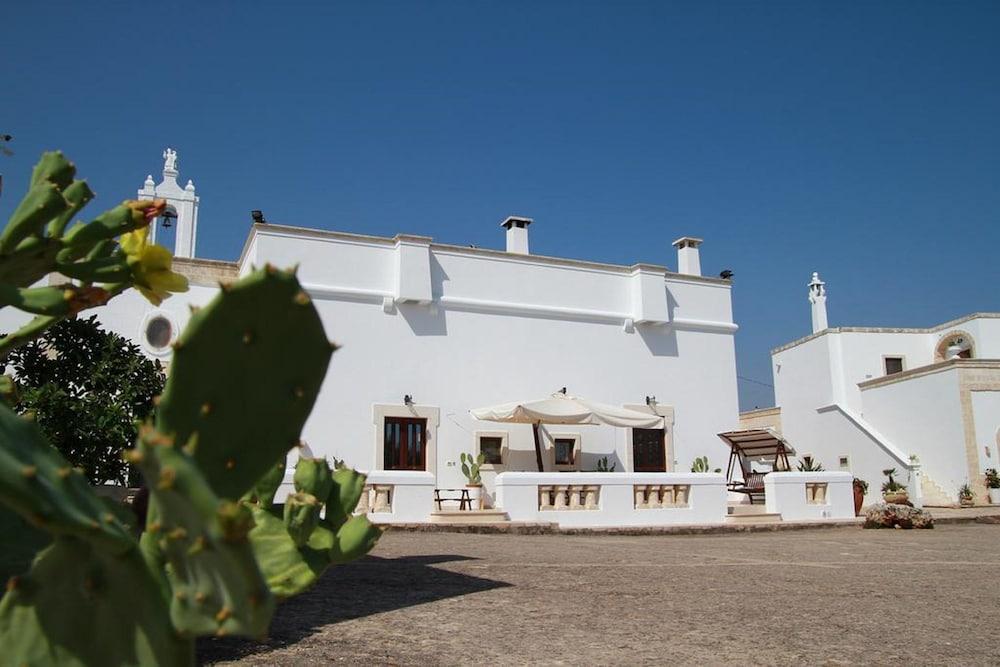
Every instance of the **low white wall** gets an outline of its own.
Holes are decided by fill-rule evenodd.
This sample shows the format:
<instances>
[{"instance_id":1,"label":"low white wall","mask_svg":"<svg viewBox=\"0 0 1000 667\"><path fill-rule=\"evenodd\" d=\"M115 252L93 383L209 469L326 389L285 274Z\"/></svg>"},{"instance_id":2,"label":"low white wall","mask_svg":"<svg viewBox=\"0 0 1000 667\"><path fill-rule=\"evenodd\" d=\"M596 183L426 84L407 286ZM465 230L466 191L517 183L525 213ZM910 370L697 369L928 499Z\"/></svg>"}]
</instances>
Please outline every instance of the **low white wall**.
<instances>
[{"instance_id":1,"label":"low white wall","mask_svg":"<svg viewBox=\"0 0 1000 667\"><path fill-rule=\"evenodd\" d=\"M436 486L435 477L432 473L423 471L393 471L375 470L367 473L367 484L369 488L369 519L376 523L401 523L428 522L434 507L434 490ZM391 486L389 511L373 511L378 509L375 499L376 487Z\"/></svg>"},{"instance_id":2,"label":"low white wall","mask_svg":"<svg viewBox=\"0 0 1000 667\"><path fill-rule=\"evenodd\" d=\"M433 473L421 471L377 471L367 472L366 489L367 499L363 498L359 505L365 505L370 509L367 513L370 520L376 523L398 523L427 522L434 507L433 497L436 484ZM283 503L289 494L294 493L293 475L295 469L289 469L275 497L275 503ZM384 486L391 487L388 496L388 511L370 511L376 508L375 486Z\"/></svg>"},{"instance_id":3,"label":"low white wall","mask_svg":"<svg viewBox=\"0 0 1000 667\"><path fill-rule=\"evenodd\" d=\"M780 514L783 521L816 520L825 519L845 519L854 517L853 494L853 476L846 472L772 472L764 477L766 506L767 512ZM825 495L821 502L810 502L807 496L807 484L826 484Z\"/></svg>"},{"instance_id":4,"label":"low white wall","mask_svg":"<svg viewBox=\"0 0 1000 667\"><path fill-rule=\"evenodd\" d=\"M669 473L553 473L505 472L496 477L496 506L507 513L511 521L554 522L563 527L652 526L686 524L718 524L724 522L727 511L727 492L724 478L721 474ZM539 487L598 487L596 508L540 509ZM651 508L636 508L636 486L687 487L686 502L682 505Z\"/></svg>"}]
</instances>

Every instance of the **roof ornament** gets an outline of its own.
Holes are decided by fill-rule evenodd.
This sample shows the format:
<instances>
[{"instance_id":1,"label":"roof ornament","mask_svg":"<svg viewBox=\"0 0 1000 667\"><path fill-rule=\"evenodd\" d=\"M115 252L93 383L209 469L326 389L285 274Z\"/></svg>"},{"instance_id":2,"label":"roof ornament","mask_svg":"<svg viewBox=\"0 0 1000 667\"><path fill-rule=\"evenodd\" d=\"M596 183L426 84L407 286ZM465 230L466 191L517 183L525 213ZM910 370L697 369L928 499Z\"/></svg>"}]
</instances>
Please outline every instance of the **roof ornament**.
<instances>
[{"instance_id":1,"label":"roof ornament","mask_svg":"<svg viewBox=\"0 0 1000 667\"><path fill-rule=\"evenodd\" d=\"M177 171L177 152L168 147L163 153L164 163L164 173L172 172L176 177Z\"/></svg>"}]
</instances>

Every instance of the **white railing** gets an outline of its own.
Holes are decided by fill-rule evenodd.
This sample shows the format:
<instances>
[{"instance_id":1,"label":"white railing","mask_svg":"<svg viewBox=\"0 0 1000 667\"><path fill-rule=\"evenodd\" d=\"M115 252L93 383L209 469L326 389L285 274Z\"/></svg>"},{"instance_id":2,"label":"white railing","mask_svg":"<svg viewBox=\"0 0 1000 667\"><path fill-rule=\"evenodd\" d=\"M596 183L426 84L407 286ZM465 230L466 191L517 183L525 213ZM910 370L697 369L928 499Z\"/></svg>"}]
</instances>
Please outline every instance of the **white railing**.
<instances>
[{"instance_id":1,"label":"white railing","mask_svg":"<svg viewBox=\"0 0 1000 667\"><path fill-rule=\"evenodd\" d=\"M784 521L832 519L846 519L854 517L853 492L853 476L847 472L771 472L764 477L766 512L780 514Z\"/></svg>"},{"instance_id":2,"label":"white railing","mask_svg":"<svg viewBox=\"0 0 1000 667\"><path fill-rule=\"evenodd\" d=\"M727 496L725 480L720 474L670 473L551 473L505 472L496 477L496 506L507 513L511 521L552 522L569 527L637 526L720 523L725 520Z\"/></svg>"}]
</instances>

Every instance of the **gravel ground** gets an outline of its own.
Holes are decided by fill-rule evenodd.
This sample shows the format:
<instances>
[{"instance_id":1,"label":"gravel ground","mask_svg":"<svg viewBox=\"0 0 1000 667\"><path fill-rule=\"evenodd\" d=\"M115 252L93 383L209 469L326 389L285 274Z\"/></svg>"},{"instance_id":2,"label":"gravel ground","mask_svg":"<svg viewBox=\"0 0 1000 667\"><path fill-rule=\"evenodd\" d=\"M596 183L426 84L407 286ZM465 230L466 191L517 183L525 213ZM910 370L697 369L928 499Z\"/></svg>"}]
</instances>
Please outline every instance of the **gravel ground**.
<instances>
[{"instance_id":1,"label":"gravel ground","mask_svg":"<svg viewBox=\"0 0 1000 667\"><path fill-rule=\"evenodd\" d=\"M266 644L230 639L202 641L198 656L205 662L241 661L250 664L395 664L406 665L513 664L588 665L611 664L836 664L881 663L963 665L1000 663L1000 525L945 525L929 531L866 531L859 528L714 536L534 536L388 532L368 559L331 570L312 590L280 606Z\"/></svg>"}]
</instances>

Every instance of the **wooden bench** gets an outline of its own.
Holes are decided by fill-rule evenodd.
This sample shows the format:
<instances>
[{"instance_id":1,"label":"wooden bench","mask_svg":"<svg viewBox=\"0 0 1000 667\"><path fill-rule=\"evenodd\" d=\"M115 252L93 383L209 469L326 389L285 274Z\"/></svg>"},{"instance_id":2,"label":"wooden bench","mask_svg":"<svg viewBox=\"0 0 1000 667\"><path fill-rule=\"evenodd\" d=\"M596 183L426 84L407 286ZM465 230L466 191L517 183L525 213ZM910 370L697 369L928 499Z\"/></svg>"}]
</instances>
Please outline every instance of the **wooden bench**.
<instances>
[{"instance_id":1,"label":"wooden bench","mask_svg":"<svg viewBox=\"0 0 1000 667\"><path fill-rule=\"evenodd\" d=\"M744 472L744 480L741 482L732 482L728 485L730 491L747 494L751 504L754 504L755 497L762 500L765 492L764 479L767 473L761 472Z\"/></svg>"},{"instance_id":2,"label":"wooden bench","mask_svg":"<svg viewBox=\"0 0 1000 667\"><path fill-rule=\"evenodd\" d=\"M467 488L458 489L438 489L436 488L434 492L434 501L436 502L438 510L442 510L442 501L456 501L460 503L459 510L471 510L472 506L472 502ZM440 495L442 491L452 493L460 492L460 495L444 496Z\"/></svg>"}]
</instances>

